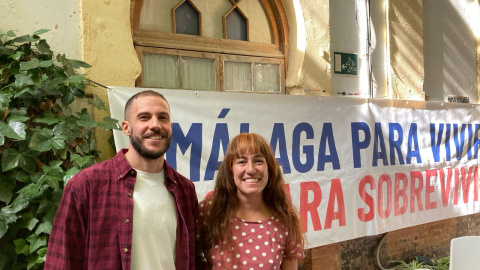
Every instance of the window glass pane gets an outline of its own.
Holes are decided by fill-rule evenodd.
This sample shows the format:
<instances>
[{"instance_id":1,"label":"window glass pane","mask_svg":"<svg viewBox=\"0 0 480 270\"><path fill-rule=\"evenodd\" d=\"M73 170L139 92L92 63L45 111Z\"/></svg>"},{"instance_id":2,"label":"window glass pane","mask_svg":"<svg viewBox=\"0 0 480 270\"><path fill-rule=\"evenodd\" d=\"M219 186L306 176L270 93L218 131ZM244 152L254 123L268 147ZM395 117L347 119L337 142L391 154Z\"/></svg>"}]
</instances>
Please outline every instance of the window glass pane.
<instances>
[{"instance_id":1,"label":"window glass pane","mask_svg":"<svg viewBox=\"0 0 480 270\"><path fill-rule=\"evenodd\" d=\"M179 61L178 56L156 54L142 53L142 64L143 74L142 87L157 87L172 88L176 89L180 88L179 72Z\"/></svg>"},{"instance_id":2,"label":"window glass pane","mask_svg":"<svg viewBox=\"0 0 480 270\"><path fill-rule=\"evenodd\" d=\"M186 1L178 7L175 11L176 34L177 33L193 35L199 35L199 15L189 2Z\"/></svg>"},{"instance_id":3,"label":"window glass pane","mask_svg":"<svg viewBox=\"0 0 480 270\"><path fill-rule=\"evenodd\" d=\"M182 57L181 61L182 65L182 88L186 89L201 90L215 90L216 81L215 78L215 60L213 59L196 58L188 57Z\"/></svg>"},{"instance_id":4,"label":"window glass pane","mask_svg":"<svg viewBox=\"0 0 480 270\"><path fill-rule=\"evenodd\" d=\"M226 19L226 23L227 39L230 39L247 41L247 24L246 20L242 15L237 9L234 9L231 13L227 15Z\"/></svg>"},{"instance_id":5,"label":"window glass pane","mask_svg":"<svg viewBox=\"0 0 480 270\"><path fill-rule=\"evenodd\" d=\"M224 70L225 90L252 91L252 76L251 65L250 63L236 62L230 62L224 61Z\"/></svg>"},{"instance_id":6,"label":"window glass pane","mask_svg":"<svg viewBox=\"0 0 480 270\"><path fill-rule=\"evenodd\" d=\"M280 81L280 68L279 64L256 63L254 67L255 73L254 71L255 77L255 91L268 92L281 92Z\"/></svg>"}]
</instances>

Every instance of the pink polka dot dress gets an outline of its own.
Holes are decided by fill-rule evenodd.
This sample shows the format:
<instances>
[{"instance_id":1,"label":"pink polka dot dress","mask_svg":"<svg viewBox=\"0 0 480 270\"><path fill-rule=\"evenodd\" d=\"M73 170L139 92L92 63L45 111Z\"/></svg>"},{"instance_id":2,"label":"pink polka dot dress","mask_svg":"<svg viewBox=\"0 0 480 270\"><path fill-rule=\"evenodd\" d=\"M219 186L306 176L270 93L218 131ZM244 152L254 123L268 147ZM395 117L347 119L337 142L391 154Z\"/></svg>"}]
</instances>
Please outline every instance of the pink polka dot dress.
<instances>
[{"instance_id":1,"label":"pink polka dot dress","mask_svg":"<svg viewBox=\"0 0 480 270\"><path fill-rule=\"evenodd\" d=\"M302 246L297 243L292 243L287 246L286 239L288 232L285 226L277 218L273 217L255 222L247 221L238 218L234 218L231 226L233 240L236 244L236 248L231 248L231 252L227 252L216 245L210 254L213 265L213 269L229 269L240 269L244 270L257 269L279 269L283 260L296 260L304 258L304 251ZM200 226L204 225L203 217L209 213L206 209L204 200L200 204Z\"/></svg>"}]
</instances>

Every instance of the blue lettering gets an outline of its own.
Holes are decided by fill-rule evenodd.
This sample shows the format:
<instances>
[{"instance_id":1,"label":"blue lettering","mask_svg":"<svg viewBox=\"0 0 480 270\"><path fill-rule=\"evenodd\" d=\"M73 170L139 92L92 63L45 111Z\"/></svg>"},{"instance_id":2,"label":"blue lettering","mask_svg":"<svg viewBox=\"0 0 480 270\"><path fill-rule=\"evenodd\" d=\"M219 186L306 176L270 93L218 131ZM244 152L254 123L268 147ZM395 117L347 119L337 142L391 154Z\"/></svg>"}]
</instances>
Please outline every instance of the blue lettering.
<instances>
[{"instance_id":1,"label":"blue lettering","mask_svg":"<svg viewBox=\"0 0 480 270\"><path fill-rule=\"evenodd\" d=\"M240 133L249 133L249 123L241 123L240 126Z\"/></svg>"},{"instance_id":2,"label":"blue lettering","mask_svg":"<svg viewBox=\"0 0 480 270\"><path fill-rule=\"evenodd\" d=\"M383 160L383 165L386 166L388 165L388 160L386 152L385 143L383 138L383 134L381 126L381 123L377 122L375 124L375 132L374 145L372 161L372 166L377 166L377 162L379 158ZM378 150L378 146L380 146L380 151Z\"/></svg>"},{"instance_id":3,"label":"blue lettering","mask_svg":"<svg viewBox=\"0 0 480 270\"><path fill-rule=\"evenodd\" d=\"M462 124L460 134L458 132L458 126L457 124L453 124L454 132L454 142L456 147L456 151L457 155L456 156L457 160L460 160L463 152L465 138L465 134L466 124ZM459 141L459 137L460 135L460 140Z\"/></svg>"},{"instance_id":4,"label":"blue lettering","mask_svg":"<svg viewBox=\"0 0 480 270\"><path fill-rule=\"evenodd\" d=\"M332 123L324 123L321 138L319 147L318 160L317 171L324 171L325 167L325 163L331 162L334 170L340 169L340 165L338 156L335 143L334 138ZM328 148L330 152L330 156L326 154L327 150L327 145L328 143Z\"/></svg>"},{"instance_id":5,"label":"blue lettering","mask_svg":"<svg viewBox=\"0 0 480 270\"><path fill-rule=\"evenodd\" d=\"M450 140L451 124L446 124L446 130L445 135L446 133L445 142L445 147L446 157L446 161L450 161L451 157L450 150Z\"/></svg>"},{"instance_id":6,"label":"blue lettering","mask_svg":"<svg viewBox=\"0 0 480 270\"><path fill-rule=\"evenodd\" d=\"M405 163L401 149L401 145L403 142L403 130L402 126L398 123L390 123L389 126L389 135L390 157L390 164L392 165L396 165L395 154L396 153L398 157L398 160L401 165L405 164ZM399 134L398 135L398 139L396 141L395 138L395 133Z\"/></svg>"},{"instance_id":7,"label":"blue lettering","mask_svg":"<svg viewBox=\"0 0 480 270\"><path fill-rule=\"evenodd\" d=\"M311 170L314 164L314 147L311 145L303 145L303 152L305 155L305 163L302 163L300 157L300 144L301 146L300 138L301 133L306 133L306 139L314 139L314 133L313 129L311 125L307 123L300 123L294 128L292 142L292 162L295 168L298 172L303 173L307 172Z\"/></svg>"},{"instance_id":8,"label":"blue lettering","mask_svg":"<svg viewBox=\"0 0 480 270\"><path fill-rule=\"evenodd\" d=\"M435 163L440 161L440 148L442 140L444 127L444 124L440 124L439 127L438 133L437 135L438 139L436 140L435 132L436 128L435 129L435 124L430 124L430 131L431 143L431 147Z\"/></svg>"},{"instance_id":9,"label":"blue lettering","mask_svg":"<svg viewBox=\"0 0 480 270\"><path fill-rule=\"evenodd\" d=\"M291 173L290 165L287 152L285 135L284 124L282 123L275 123L273 129L270 143L272 147L274 153L276 153L277 144L278 145L280 157L276 158L279 164L282 168L284 174L288 174Z\"/></svg>"},{"instance_id":10,"label":"blue lettering","mask_svg":"<svg viewBox=\"0 0 480 270\"><path fill-rule=\"evenodd\" d=\"M218 170L222 162L218 160L220 151L220 145L224 146L223 147L223 153L225 153L229 142L229 138L228 127L226 123L217 123L216 125L212 142L212 148L205 172L204 180L213 180L214 178L215 171Z\"/></svg>"},{"instance_id":11,"label":"blue lettering","mask_svg":"<svg viewBox=\"0 0 480 270\"><path fill-rule=\"evenodd\" d=\"M177 146L181 151L183 156L191 145L190 164L190 180L195 182L200 180L200 166L202 147L202 123L193 123L190 128L186 136L184 134L179 124L180 123L173 123L172 128L172 138L171 145L166 154L166 159L169 164L172 168L177 169L177 161L176 157L177 151Z\"/></svg>"},{"instance_id":12,"label":"blue lettering","mask_svg":"<svg viewBox=\"0 0 480 270\"><path fill-rule=\"evenodd\" d=\"M407 164L411 164L411 160L414 156L416 159L417 163L422 163L422 160L420 154L420 150L418 144L417 128L417 124L416 123L412 123L409 131L408 140L408 146L407 155L406 160L407 158Z\"/></svg>"},{"instance_id":13,"label":"blue lettering","mask_svg":"<svg viewBox=\"0 0 480 270\"><path fill-rule=\"evenodd\" d=\"M477 159L478 159L478 154L480 142L478 134L480 130L480 124L475 124L474 144L474 158Z\"/></svg>"},{"instance_id":14,"label":"blue lettering","mask_svg":"<svg viewBox=\"0 0 480 270\"><path fill-rule=\"evenodd\" d=\"M361 155L360 150L362 149L366 149L369 145L371 137L370 131L368 126L366 123L362 122L353 122L352 124L351 122L352 134L352 146L353 156L354 168L360 168L361 166ZM360 136L359 131L363 131L365 138L363 141L360 141Z\"/></svg>"}]
</instances>

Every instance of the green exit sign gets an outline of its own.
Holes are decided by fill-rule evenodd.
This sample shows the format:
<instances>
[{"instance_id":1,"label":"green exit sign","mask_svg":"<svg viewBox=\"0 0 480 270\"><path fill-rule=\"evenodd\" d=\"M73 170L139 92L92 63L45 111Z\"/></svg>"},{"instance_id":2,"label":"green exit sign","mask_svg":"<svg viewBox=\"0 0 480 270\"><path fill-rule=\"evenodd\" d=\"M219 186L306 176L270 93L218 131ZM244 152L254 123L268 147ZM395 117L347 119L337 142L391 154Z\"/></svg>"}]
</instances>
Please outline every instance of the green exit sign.
<instances>
[{"instance_id":1,"label":"green exit sign","mask_svg":"<svg viewBox=\"0 0 480 270\"><path fill-rule=\"evenodd\" d=\"M338 52L334 52L334 73L336 74L347 75L353 75L358 76L358 55L356 54Z\"/></svg>"}]
</instances>

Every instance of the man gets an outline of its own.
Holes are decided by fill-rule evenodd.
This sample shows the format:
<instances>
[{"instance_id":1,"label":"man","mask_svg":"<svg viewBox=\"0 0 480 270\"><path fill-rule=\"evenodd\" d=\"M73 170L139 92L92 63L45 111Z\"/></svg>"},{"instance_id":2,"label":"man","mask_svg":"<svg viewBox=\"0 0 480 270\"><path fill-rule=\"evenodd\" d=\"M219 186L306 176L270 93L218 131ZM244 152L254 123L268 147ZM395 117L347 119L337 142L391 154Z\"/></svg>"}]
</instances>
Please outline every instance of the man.
<instances>
[{"instance_id":1,"label":"man","mask_svg":"<svg viewBox=\"0 0 480 270\"><path fill-rule=\"evenodd\" d=\"M122 123L122 131L130 138L129 147L118 152L115 157L85 169L76 175L66 184L51 232L44 269L156 269L195 269L195 224L198 214L198 205L194 184L171 168L163 158L171 143L172 127L169 104L162 94L149 90L137 94L130 98L125 106L125 119Z\"/></svg>"}]
</instances>

